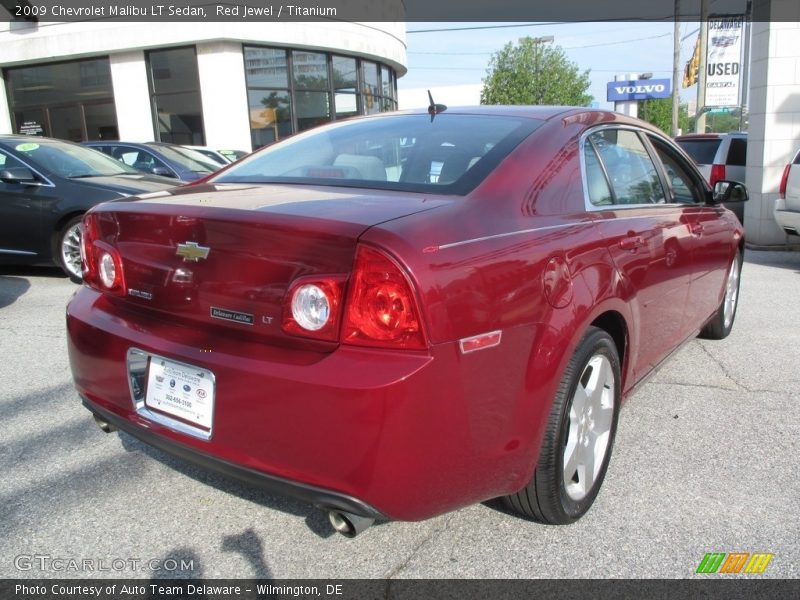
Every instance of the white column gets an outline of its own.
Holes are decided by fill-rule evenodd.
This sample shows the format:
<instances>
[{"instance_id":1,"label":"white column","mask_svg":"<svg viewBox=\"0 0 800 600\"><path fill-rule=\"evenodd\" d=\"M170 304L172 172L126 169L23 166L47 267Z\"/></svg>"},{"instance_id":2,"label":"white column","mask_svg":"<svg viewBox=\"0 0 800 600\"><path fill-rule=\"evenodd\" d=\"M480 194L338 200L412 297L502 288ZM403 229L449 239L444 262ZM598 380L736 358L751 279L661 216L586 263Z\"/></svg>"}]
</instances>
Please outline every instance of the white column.
<instances>
[{"instance_id":1,"label":"white column","mask_svg":"<svg viewBox=\"0 0 800 600\"><path fill-rule=\"evenodd\" d=\"M135 142L145 142L155 140L152 113L144 52L138 51L110 54L110 66L115 102L120 140Z\"/></svg>"},{"instance_id":2,"label":"white column","mask_svg":"<svg viewBox=\"0 0 800 600\"><path fill-rule=\"evenodd\" d=\"M752 27L748 141L746 180L750 198L745 207L745 226L747 242L757 245L782 245L793 241L774 222L773 210L783 169L800 145L800 4L795 0L772 0L771 11L779 10L781 15L792 13L796 17L791 21L784 20L773 22L759 17L759 10L766 3L756 2Z\"/></svg>"},{"instance_id":3,"label":"white column","mask_svg":"<svg viewBox=\"0 0 800 600\"><path fill-rule=\"evenodd\" d=\"M8 106L8 102L5 83L2 76L2 71L0 71L0 134L8 134L12 133L11 117Z\"/></svg>"},{"instance_id":4,"label":"white column","mask_svg":"<svg viewBox=\"0 0 800 600\"><path fill-rule=\"evenodd\" d=\"M231 149L252 151L251 143L248 102L247 98L242 44L227 42L211 42L197 45L197 59L203 110L203 116L206 145L215 149Z\"/></svg>"},{"instance_id":5,"label":"white column","mask_svg":"<svg viewBox=\"0 0 800 600\"><path fill-rule=\"evenodd\" d=\"M634 100L635 101L615 101L614 106L614 111L634 118L638 117L638 101ZM638 79L638 75L627 73L629 74L624 74L615 76L615 81L625 81Z\"/></svg>"}]
</instances>

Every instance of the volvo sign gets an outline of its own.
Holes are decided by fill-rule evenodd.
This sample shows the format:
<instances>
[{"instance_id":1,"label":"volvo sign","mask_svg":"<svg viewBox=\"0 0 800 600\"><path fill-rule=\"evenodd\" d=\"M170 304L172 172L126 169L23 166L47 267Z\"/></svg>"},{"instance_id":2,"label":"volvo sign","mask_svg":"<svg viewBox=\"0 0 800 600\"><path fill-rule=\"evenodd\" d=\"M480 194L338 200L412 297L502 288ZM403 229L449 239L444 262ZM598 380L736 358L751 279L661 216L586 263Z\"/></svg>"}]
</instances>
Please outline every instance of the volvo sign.
<instances>
[{"instance_id":1,"label":"volvo sign","mask_svg":"<svg viewBox=\"0 0 800 600\"><path fill-rule=\"evenodd\" d=\"M625 80L610 82L607 83L607 101L623 102L654 99L667 98L671 97L671 90L670 79L642 79L638 80Z\"/></svg>"}]
</instances>

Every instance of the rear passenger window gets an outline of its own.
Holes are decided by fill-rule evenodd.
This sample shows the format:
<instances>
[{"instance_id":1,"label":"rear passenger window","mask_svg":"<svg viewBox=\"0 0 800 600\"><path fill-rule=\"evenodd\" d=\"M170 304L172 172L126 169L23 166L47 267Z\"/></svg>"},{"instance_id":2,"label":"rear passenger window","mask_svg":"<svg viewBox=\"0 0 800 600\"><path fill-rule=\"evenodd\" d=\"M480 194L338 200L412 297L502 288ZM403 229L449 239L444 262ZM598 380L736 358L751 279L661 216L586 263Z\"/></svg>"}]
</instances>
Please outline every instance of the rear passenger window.
<instances>
[{"instance_id":1,"label":"rear passenger window","mask_svg":"<svg viewBox=\"0 0 800 600\"><path fill-rule=\"evenodd\" d=\"M588 141L596 152L604 168L611 186L613 203L620 205L635 205L665 203L665 194L657 171L644 145L636 132L623 129L605 129L589 136Z\"/></svg>"},{"instance_id":2,"label":"rear passenger window","mask_svg":"<svg viewBox=\"0 0 800 600\"><path fill-rule=\"evenodd\" d=\"M739 138L732 138L729 149L726 164L733 166L746 166L746 157L747 143L745 139Z\"/></svg>"}]
</instances>

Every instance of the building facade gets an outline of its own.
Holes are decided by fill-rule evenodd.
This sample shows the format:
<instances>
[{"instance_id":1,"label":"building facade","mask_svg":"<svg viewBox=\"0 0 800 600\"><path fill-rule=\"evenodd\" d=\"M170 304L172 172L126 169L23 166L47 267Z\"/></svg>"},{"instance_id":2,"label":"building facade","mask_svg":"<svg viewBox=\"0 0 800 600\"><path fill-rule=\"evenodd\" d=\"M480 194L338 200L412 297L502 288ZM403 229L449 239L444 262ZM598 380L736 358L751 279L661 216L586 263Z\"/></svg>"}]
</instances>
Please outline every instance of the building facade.
<instances>
[{"instance_id":1,"label":"building facade","mask_svg":"<svg viewBox=\"0 0 800 600\"><path fill-rule=\"evenodd\" d=\"M333 22L273 23L126 23L104 22L60 23L10 22L0 33L0 133L27 133L77 141L90 140L162 141L249 151L325 122L356 115L397 109L397 78L406 72L405 23L355 23Z\"/></svg>"}]
</instances>

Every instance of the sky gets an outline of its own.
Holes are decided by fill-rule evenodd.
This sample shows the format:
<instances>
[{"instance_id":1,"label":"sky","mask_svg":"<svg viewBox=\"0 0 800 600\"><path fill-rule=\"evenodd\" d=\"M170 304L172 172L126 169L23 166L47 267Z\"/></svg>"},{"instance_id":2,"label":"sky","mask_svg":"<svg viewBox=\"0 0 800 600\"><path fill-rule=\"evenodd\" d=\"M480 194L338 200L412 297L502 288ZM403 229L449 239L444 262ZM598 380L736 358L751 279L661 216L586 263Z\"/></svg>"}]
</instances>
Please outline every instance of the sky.
<instances>
[{"instance_id":1,"label":"sky","mask_svg":"<svg viewBox=\"0 0 800 600\"><path fill-rule=\"evenodd\" d=\"M569 58L581 71L589 69L591 81L590 93L602 108L613 108L613 103L606 102L606 84L618 74L633 73L653 73L653 77L672 79L673 35L673 22L652 22L564 23L557 24L539 23L521 24L503 23L438 23L408 22L407 27L408 73L397 81L401 91L416 88L429 88L433 91L439 86L480 85L485 75L491 54L501 49L505 44L526 36L537 37L554 36L553 44L561 47ZM691 56L697 35L698 23L681 23L681 79L684 66ZM682 101L693 98L697 91L695 86L681 92ZM482 29L458 30L465 27ZM431 29L439 31L423 32Z\"/></svg>"}]
</instances>

